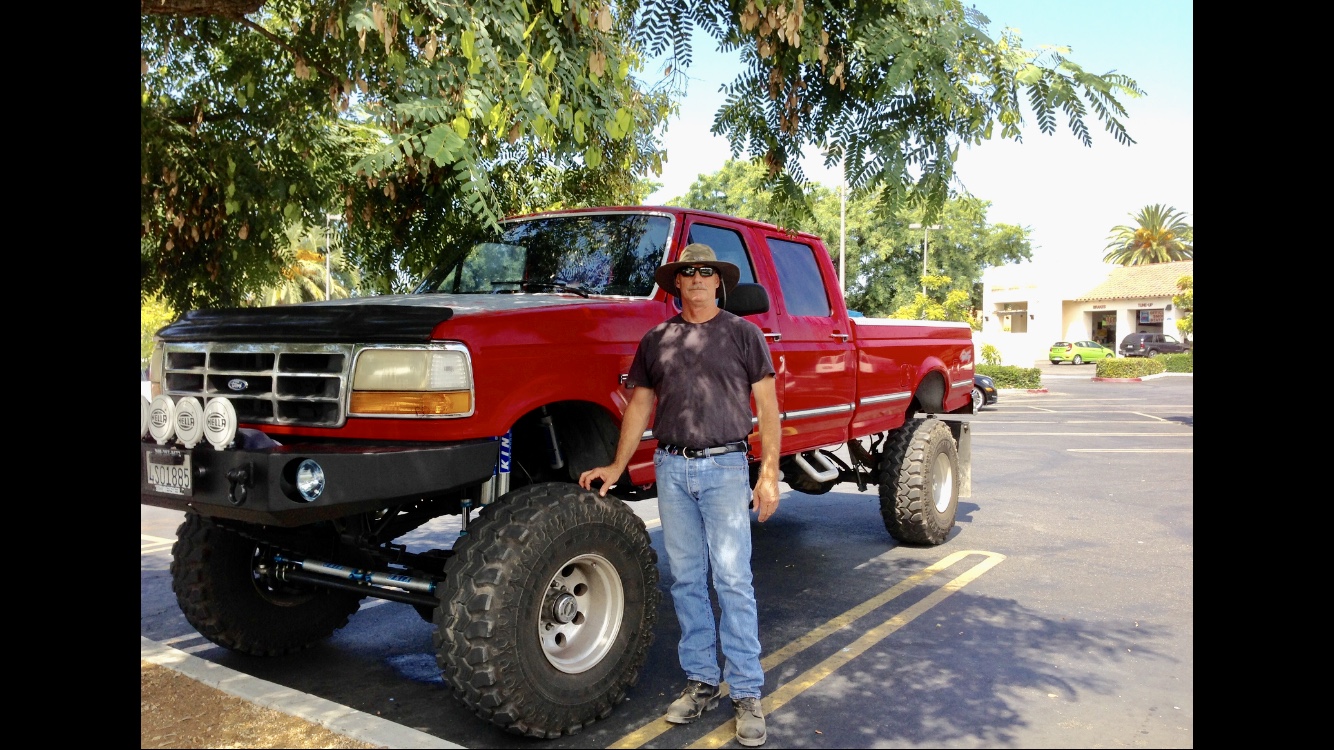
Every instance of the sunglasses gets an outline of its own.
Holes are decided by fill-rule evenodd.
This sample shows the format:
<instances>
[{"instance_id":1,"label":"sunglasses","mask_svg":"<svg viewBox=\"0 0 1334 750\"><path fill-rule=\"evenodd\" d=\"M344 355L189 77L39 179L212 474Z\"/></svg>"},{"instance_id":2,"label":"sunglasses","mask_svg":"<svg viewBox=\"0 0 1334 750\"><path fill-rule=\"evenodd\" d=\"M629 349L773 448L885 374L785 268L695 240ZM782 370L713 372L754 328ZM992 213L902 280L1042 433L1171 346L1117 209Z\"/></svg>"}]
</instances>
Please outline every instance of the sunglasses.
<instances>
[{"instance_id":1,"label":"sunglasses","mask_svg":"<svg viewBox=\"0 0 1334 750\"><path fill-rule=\"evenodd\" d=\"M697 272L700 276L707 277L714 276L717 271L712 267L703 267L687 266L678 270L677 274L682 276L691 277L695 276Z\"/></svg>"}]
</instances>

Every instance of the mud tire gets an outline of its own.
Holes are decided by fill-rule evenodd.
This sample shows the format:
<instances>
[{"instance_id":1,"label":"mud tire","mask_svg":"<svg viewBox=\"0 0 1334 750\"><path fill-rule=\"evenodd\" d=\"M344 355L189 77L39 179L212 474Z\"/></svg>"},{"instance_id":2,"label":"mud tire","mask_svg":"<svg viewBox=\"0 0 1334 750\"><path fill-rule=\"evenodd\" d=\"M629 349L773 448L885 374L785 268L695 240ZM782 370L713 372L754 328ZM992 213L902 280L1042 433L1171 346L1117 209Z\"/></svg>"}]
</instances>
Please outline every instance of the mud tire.
<instances>
[{"instance_id":1,"label":"mud tire","mask_svg":"<svg viewBox=\"0 0 1334 750\"><path fill-rule=\"evenodd\" d=\"M960 474L956 444L949 426L937 419L908 420L901 428L890 433L879 466L879 490L882 516L887 530L894 539L906 544L935 546L945 542L954 525L957 512Z\"/></svg>"},{"instance_id":2,"label":"mud tire","mask_svg":"<svg viewBox=\"0 0 1334 750\"><path fill-rule=\"evenodd\" d=\"M455 546L435 613L434 647L443 678L475 715L513 734L546 739L577 733L596 720L606 718L638 680L653 637L660 597L657 558L643 521L623 503L569 483L532 484L503 496L485 509ZM551 622L551 584L569 583L580 603L575 621ZM555 641L552 632L564 632L568 640ZM585 584L584 595L578 595L578 583Z\"/></svg>"},{"instance_id":3,"label":"mud tire","mask_svg":"<svg viewBox=\"0 0 1334 750\"><path fill-rule=\"evenodd\" d=\"M207 518L191 513L178 528L170 566L172 589L189 624L210 641L229 650L257 656L277 656L300 651L324 639L347 624L349 617L358 610L362 596L335 589L272 581L256 572L257 563L271 563L272 549L231 529L221 528Z\"/></svg>"}]
</instances>

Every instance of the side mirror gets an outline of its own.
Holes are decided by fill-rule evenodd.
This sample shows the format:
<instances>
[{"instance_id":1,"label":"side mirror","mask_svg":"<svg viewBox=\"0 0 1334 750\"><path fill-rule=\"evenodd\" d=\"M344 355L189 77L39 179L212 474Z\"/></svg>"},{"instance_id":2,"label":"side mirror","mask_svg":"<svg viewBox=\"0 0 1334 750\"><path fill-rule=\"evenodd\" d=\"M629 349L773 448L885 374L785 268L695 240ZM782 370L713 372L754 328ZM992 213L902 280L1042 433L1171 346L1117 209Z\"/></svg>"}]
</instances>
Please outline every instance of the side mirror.
<instances>
[{"instance_id":1,"label":"side mirror","mask_svg":"<svg viewBox=\"0 0 1334 750\"><path fill-rule=\"evenodd\" d=\"M770 302L767 292L763 286L753 283L738 283L734 289L726 293L726 301L724 309L738 316L752 315L767 312L770 308Z\"/></svg>"}]
</instances>

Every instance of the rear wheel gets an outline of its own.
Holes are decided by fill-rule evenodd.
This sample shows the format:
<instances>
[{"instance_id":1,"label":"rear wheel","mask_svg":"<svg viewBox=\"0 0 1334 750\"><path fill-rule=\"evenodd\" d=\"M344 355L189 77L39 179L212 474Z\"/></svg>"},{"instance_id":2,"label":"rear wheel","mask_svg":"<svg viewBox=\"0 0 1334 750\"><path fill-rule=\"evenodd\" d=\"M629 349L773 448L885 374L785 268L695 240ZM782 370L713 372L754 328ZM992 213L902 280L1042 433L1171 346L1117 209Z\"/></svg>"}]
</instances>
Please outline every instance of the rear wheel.
<instances>
[{"instance_id":1,"label":"rear wheel","mask_svg":"<svg viewBox=\"0 0 1334 750\"><path fill-rule=\"evenodd\" d=\"M881 514L889 534L898 541L909 544L938 545L945 541L955 522L957 512L959 471L957 449L950 426L937 419L927 418L920 420L911 420L902 427L890 433L879 467L879 492L881 500Z\"/></svg>"},{"instance_id":2,"label":"rear wheel","mask_svg":"<svg viewBox=\"0 0 1334 750\"><path fill-rule=\"evenodd\" d=\"M512 733L539 738L553 738L578 732L591 722L607 717L638 679L653 638L659 600L657 558L642 520L620 501L567 483L540 483L515 490L486 508L458 543L445 571L447 580L435 616L434 646L444 679L476 715Z\"/></svg>"},{"instance_id":3,"label":"rear wheel","mask_svg":"<svg viewBox=\"0 0 1334 750\"><path fill-rule=\"evenodd\" d=\"M1083 362L1081 355L1075 355L1073 358L1072 363L1077 366L1082 364Z\"/></svg>"},{"instance_id":4,"label":"rear wheel","mask_svg":"<svg viewBox=\"0 0 1334 750\"><path fill-rule=\"evenodd\" d=\"M1052 359L1050 360L1051 364L1056 365L1060 363L1060 359Z\"/></svg>"},{"instance_id":5,"label":"rear wheel","mask_svg":"<svg viewBox=\"0 0 1334 750\"><path fill-rule=\"evenodd\" d=\"M1158 350L1154 349L1150 349L1147 353L1148 356L1151 357L1155 356L1159 354Z\"/></svg>"},{"instance_id":6,"label":"rear wheel","mask_svg":"<svg viewBox=\"0 0 1334 750\"><path fill-rule=\"evenodd\" d=\"M281 581L273 577L275 549L191 512L179 527L170 565L173 591L188 622L202 635L219 646L251 655L274 656L300 651L327 637L347 623L350 616L358 610L361 596L340 590Z\"/></svg>"}]
</instances>

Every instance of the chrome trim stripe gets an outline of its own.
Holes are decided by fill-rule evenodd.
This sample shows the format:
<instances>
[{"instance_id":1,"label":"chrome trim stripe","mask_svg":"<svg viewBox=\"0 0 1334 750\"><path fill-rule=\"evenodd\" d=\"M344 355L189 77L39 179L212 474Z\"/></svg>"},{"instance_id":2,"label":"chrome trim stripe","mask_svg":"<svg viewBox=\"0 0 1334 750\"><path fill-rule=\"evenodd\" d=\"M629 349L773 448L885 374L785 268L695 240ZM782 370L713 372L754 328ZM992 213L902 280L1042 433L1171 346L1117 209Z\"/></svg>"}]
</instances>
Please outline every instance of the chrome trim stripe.
<instances>
[{"instance_id":1,"label":"chrome trim stripe","mask_svg":"<svg viewBox=\"0 0 1334 750\"><path fill-rule=\"evenodd\" d=\"M967 388L971 389L973 382L971 379L966 381L956 381L951 384L951 387L962 388Z\"/></svg>"},{"instance_id":2,"label":"chrome trim stripe","mask_svg":"<svg viewBox=\"0 0 1334 750\"><path fill-rule=\"evenodd\" d=\"M849 412L854 408L852 404L843 404L835 406L825 407L787 412L781 414L781 419L798 419L816 416Z\"/></svg>"},{"instance_id":3,"label":"chrome trim stripe","mask_svg":"<svg viewBox=\"0 0 1334 750\"><path fill-rule=\"evenodd\" d=\"M886 402L906 400L911 398L912 394L908 392L894 393L867 397L860 399L859 404L865 406Z\"/></svg>"},{"instance_id":4,"label":"chrome trim stripe","mask_svg":"<svg viewBox=\"0 0 1334 750\"><path fill-rule=\"evenodd\" d=\"M784 421L849 412L855 408L852 404L843 404L834 406L779 413L780 422ZM641 442L655 438L650 428L641 434ZM911 394L905 394L901 396L887 397L878 397L883 399L888 398L906 398ZM751 419L752 425L758 425L758 417L754 416Z\"/></svg>"}]
</instances>

